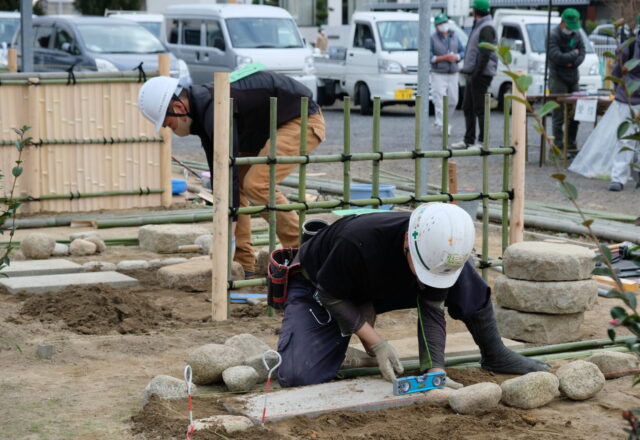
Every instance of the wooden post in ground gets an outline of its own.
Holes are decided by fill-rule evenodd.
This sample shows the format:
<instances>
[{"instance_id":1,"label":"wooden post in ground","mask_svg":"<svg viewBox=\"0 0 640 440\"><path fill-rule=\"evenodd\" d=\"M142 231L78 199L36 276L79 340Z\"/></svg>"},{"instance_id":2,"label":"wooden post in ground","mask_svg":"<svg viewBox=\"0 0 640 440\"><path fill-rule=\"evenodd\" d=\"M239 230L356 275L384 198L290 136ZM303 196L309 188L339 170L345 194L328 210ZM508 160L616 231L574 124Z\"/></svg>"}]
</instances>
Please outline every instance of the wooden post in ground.
<instances>
[{"instance_id":1,"label":"wooden post in ground","mask_svg":"<svg viewBox=\"0 0 640 440\"><path fill-rule=\"evenodd\" d=\"M219 250L212 254L212 320L217 321L227 320L228 316L227 281L228 253L221 251L228 248L229 232L228 224L229 218L229 175L230 169L229 165L230 119L230 88L229 73L215 73L214 84L214 127L213 132L214 136L213 167L213 194L214 198L213 211L213 236L212 249Z\"/></svg>"},{"instance_id":2,"label":"wooden post in ground","mask_svg":"<svg viewBox=\"0 0 640 440\"><path fill-rule=\"evenodd\" d=\"M17 73L18 71L17 55L17 51L14 49L8 49L7 57L8 71L8 72L13 73Z\"/></svg>"},{"instance_id":3,"label":"wooden post in ground","mask_svg":"<svg viewBox=\"0 0 640 440\"><path fill-rule=\"evenodd\" d=\"M448 192L451 194L456 194L458 191L457 183L458 185L457 170L457 164L454 162L448 161L447 165L448 171ZM458 201L453 201L452 204L458 204Z\"/></svg>"},{"instance_id":4,"label":"wooden post in ground","mask_svg":"<svg viewBox=\"0 0 640 440\"><path fill-rule=\"evenodd\" d=\"M514 197L511 204L510 229L510 244L517 243L523 241L524 233L525 173L526 135L527 125L526 114L527 110L524 104L514 100L512 103L512 123L513 145L516 151L513 156L512 171L512 181ZM514 82L512 88L514 95L522 99L526 99L525 95L519 92Z\"/></svg>"},{"instance_id":5,"label":"wooden post in ground","mask_svg":"<svg viewBox=\"0 0 640 440\"><path fill-rule=\"evenodd\" d=\"M172 200L172 187L171 180L172 176L171 167L172 143L171 130L167 126L160 129L163 140L160 153L160 171L161 187L163 191L161 198L161 203L163 207L170 207ZM158 57L158 69L161 76L170 76L170 54L160 54Z\"/></svg>"}]
</instances>

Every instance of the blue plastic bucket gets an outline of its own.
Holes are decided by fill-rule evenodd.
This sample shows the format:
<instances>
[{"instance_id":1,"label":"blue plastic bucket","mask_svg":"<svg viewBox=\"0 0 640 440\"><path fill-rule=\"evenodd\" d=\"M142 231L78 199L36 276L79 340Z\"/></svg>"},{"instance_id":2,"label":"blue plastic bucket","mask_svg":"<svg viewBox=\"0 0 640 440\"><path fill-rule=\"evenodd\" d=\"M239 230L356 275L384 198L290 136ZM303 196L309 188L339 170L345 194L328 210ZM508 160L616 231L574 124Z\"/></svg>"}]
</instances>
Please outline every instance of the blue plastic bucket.
<instances>
[{"instance_id":1,"label":"blue plastic bucket","mask_svg":"<svg viewBox=\"0 0 640 440\"><path fill-rule=\"evenodd\" d=\"M350 186L351 194L351 199L355 200L358 199L368 199L372 198L372 184L353 184ZM379 184L379 198L386 198L395 197L395 185L385 184ZM379 209L390 210L393 208L393 204L388 204L384 205L381 205ZM365 206L365 208L373 208L373 206Z\"/></svg>"},{"instance_id":2,"label":"blue plastic bucket","mask_svg":"<svg viewBox=\"0 0 640 440\"><path fill-rule=\"evenodd\" d=\"M172 194L175 195L185 192L187 189L187 184L185 180L179 179L172 179Z\"/></svg>"}]
</instances>

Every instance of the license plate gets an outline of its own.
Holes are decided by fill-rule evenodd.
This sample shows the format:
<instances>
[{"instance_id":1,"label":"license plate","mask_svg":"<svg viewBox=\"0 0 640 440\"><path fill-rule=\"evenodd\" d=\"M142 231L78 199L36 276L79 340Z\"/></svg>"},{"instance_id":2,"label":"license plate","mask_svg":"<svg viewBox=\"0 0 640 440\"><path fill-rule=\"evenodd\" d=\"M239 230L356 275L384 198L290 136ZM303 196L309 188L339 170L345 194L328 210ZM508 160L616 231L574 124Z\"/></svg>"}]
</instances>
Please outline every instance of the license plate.
<instances>
[{"instance_id":1,"label":"license plate","mask_svg":"<svg viewBox=\"0 0 640 440\"><path fill-rule=\"evenodd\" d=\"M395 92L395 99L398 100L408 100L413 99L413 90L411 89L396 89Z\"/></svg>"}]
</instances>

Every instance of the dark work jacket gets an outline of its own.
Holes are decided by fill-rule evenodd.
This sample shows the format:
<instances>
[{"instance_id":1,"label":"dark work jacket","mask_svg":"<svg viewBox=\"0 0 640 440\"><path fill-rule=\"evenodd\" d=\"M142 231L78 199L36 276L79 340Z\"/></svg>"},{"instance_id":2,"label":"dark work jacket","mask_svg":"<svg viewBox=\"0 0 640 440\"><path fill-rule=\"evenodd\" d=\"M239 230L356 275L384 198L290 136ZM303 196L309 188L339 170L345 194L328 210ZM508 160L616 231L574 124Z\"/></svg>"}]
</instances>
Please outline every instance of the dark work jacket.
<instances>
[{"instance_id":1,"label":"dark work jacket","mask_svg":"<svg viewBox=\"0 0 640 440\"><path fill-rule=\"evenodd\" d=\"M270 137L270 97L278 98L277 109L277 128L300 117L301 97L309 97L309 115L319 113L319 108L312 98L312 92L299 82L287 76L269 71L260 71L232 83L230 93L233 103L233 157L242 156L256 156ZM195 85L187 88L191 116L192 120L191 133L199 137L206 155L208 164L213 175L213 83L203 85ZM234 166L233 177L233 207L239 207L239 179Z\"/></svg>"},{"instance_id":2,"label":"dark work jacket","mask_svg":"<svg viewBox=\"0 0 640 440\"><path fill-rule=\"evenodd\" d=\"M581 34L576 30L572 34L566 35L558 25L551 31L549 43L549 60L550 76L568 84L575 84L579 82L579 73L578 68L585 59L585 46ZM578 54L575 53L575 49L579 50Z\"/></svg>"},{"instance_id":3,"label":"dark work jacket","mask_svg":"<svg viewBox=\"0 0 640 440\"><path fill-rule=\"evenodd\" d=\"M635 42L627 47L623 50L618 49L616 52L616 61L612 70L612 76L623 79L627 85L634 81L640 81L640 65L629 71L624 75L622 75L622 66L628 61L632 59L640 59L640 39L640 34L637 34ZM624 88L620 85L616 85L615 99L620 102L625 103L629 103L629 98L625 92ZM630 100L632 105L636 105L640 104L640 87L631 95Z\"/></svg>"}]
</instances>

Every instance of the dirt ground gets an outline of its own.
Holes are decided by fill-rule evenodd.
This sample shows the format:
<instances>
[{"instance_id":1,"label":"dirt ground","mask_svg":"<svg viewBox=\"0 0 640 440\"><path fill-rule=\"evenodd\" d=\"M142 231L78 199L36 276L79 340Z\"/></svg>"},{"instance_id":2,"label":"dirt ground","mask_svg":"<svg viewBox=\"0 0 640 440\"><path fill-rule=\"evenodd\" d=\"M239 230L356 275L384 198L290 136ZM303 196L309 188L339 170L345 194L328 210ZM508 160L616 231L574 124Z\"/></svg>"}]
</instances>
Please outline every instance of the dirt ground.
<instances>
[{"instance_id":1,"label":"dirt ground","mask_svg":"<svg viewBox=\"0 0 640 440\"><path fill-rule=\"evenodd\" d=\"M204 343L220 343L236 333L252 333L274 347L282 316L268 317L262 306L232 305L232 319L225 322L211 322L210 292L194 293L166 289L159 286L154 271L137 271L129 274L142 281L138 287L122 289L100 286L93 288L69 287L56 293L36 295L0 293L0 439L132 439L139 440L184 438L188 421L186 401L161 401L155 398L143 407L142 390L155 375L165 374L181 378L188 352ZM640 389L632 387L632 377L608 381L603 391L589 401L573 402L560 397L541 409L526 411L501 406L487 415L477 417L456 415L450 408L426 403L374 412L338 412L310 419L300 417L272 423L236 435L213 430L194 433L192 439L403 439L595 439L624 437L622 411L640 407ZM399 311L382 315L376 325L385 338L394 339L415 335L416 311ZM610 308L619 302L600 298L594 309L587 312L579 340L605 338ZM220 387L200 387L200 394L194 399L194 416L198 418L225 413L222 403L230 395ZM510 376L495 375L479 369L450 369L448 373L453 379L468 385L483 381L501 382ZM141 258L158 258L155 254L141 252L135 247L113 247L99 258L108 261ZM53 344L56 349L51 360L36 357L37 345ZM492 233L491 254L499 254L498 231ZM448 332L464 331L462 323L449 321ZM57 228L59 235L69 234L68 230ZM72 258L80 262L98 258ZM114 236L123 236L123 232L113 231ZM259 385L255 391L262 392L264 385ZM552 362L555 369L563 362ZM490 271L491 281L497 273Z\"/></svg>"}]
</instances>

